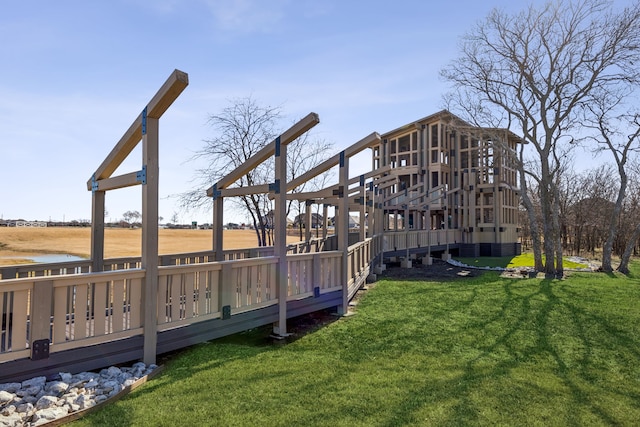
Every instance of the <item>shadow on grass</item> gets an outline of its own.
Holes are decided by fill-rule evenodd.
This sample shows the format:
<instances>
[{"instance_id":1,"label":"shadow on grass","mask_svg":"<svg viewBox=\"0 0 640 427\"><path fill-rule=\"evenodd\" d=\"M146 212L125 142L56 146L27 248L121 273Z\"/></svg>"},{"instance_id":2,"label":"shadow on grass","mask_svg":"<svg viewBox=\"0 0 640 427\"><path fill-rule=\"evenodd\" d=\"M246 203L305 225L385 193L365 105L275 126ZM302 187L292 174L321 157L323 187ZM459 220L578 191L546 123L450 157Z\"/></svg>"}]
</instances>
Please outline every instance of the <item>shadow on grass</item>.
<instances>
[{"instance_id":1,"label":"shadow on grass","mask_svg":"<svg viewBox=\"0 0 640 427\"><path fill-rule=\"evenodd\" d=\"M607 400L629 403L638 412L640 393L637 377L626 387L614 381L607 383L606 367L612 363L605 355L618 356L622 364L632 364L640 359L640 339L611 323L610 319L572 302L579 301L580 294L565 291L562 281L542 280L537 287L523 293L520 280L506 280L502 288L501 305L493 316L465 325L464 329L471 328L479 331L498 330L496 334L477 341L479 353L463 364L462 374L450 380L428 385L418 390L412 390L412 394L436 397L431 402L406 398L414 405L402 406L383 426L417 423L419 419L414 416L427 403L435 404L457 395L456 403L445 420L440 420L442 425L488 424L488 420L474 393L485 388L487 383L503 384L508 382L512 373L539 359L551 360L543 374L552 376L568 393L561 399L567 403L561 409L550 399L550 411L546 413L532 413L529 422L575 425L595 424L618 425L633 420L633 414L624 421L624 414L603 402ZM527 378L520 371L518 389L533 394L548 394L555 384L546 383L533 374ZM463 310L478 297L477 289L472 289L470 298L461 300L454 306L450 306L451 311ZM505 393L505 402L526 399L526 394L514 398ZM460 328L460 336L451 339L463 339L466 332ZM494 360L499 353L506 354L501 360ZM530 333L529 340L522 338L523 332ZM556 291L559 287L564 295L558 298ZM490 390L497 395L502 395L501 390ZM497 328L491 327L497 323L503 325ZM558 419L558 412L565 412L562 416ZM496 363L486 363L489 359ZM602 399L605 394L610 397Z\"/></svg>"},{"instance_id":2,"label":"shadow on grass","mask_svg":"<svg viewBox=\"0 0 640 427\"><path fill-rule=\"evenodd\" d=\"M139 391L132 401L144 396L160 399L167 394L165 387L182 381L199 394L208 389L232 408L235 418L228 423L236 425L375 425L546 425L631 424L640 414L640 337L637 326L640 316L631 311L638 293L629 293L630 286L588 284L566 280L505 279L492 272L473 279L383 280L357 306L358 315L334 324L336 318L312 331L304 340L294 336L290 346L273 345L268 338L270 327L259 328L189 349L167 362L165 373ZM122 420L121 426L139 422L130 411L134 404L124 404L110 412L108 418ZM272 412L286 413L289 418L272 418ZM198 400L215 399L205 392ZM238 369L247 370L239 383ZM202 376L203 371L219 371L214 375ZM197 384L204 378L214 383ZM261 387L269 392L267 396L260 394ZM195 414L188 422L198 422Z\"/></svg>"}]
</instances>

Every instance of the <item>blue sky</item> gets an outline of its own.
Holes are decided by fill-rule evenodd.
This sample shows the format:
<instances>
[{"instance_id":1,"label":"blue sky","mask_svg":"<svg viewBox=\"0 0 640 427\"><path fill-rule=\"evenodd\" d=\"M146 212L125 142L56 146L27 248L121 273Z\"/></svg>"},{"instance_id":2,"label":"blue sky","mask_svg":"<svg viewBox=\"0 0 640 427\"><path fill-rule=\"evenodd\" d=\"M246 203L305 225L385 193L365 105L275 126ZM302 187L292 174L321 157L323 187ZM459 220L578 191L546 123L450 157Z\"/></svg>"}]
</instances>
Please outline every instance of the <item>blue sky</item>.
<instances>
[{"instance_id":1,"label":"blue sky","mask_svg":"<svg viewBox=\"0 0 640 427\"><path fill-rule=\"evenodd\" d=\"M471 24L485 17L494 6L515 12L525 5L511 0L431 2L427 1L267 0L176 0L44 1L3 1L0 29L0 219L89 220L91 215L91 193L86 190L86 182L149 100L175 68L188 73L190 84L160 121L160 213L167 221L177 211L181 222L210 222L210 213L179 211L173 195L189 189L197 163L187 161L212 133L206 123L208 114L220 112L233 99L251 96L263 105L281 105L288 124L312 111L319 114L321 123L312 131L341 150L374 131L382 133L440 110L446 86L439 78L439 70L456 56L458 39ZM118 220L126 210L141 210L140 186L107 192L107 220ZM141 153L138 147L114 175L136 171L141 168ZM370 167L370 158L359 156L354 163L355 173Z\"/></svg>"}]
</instances>

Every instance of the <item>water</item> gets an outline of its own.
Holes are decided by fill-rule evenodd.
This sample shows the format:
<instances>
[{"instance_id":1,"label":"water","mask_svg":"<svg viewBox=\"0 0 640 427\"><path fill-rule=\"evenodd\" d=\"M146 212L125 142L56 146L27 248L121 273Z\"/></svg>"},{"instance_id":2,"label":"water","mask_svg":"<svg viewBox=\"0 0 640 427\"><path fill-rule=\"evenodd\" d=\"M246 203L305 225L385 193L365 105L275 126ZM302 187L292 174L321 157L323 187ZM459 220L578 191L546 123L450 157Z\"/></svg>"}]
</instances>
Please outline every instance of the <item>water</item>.
<instances>
[{"instance_id":1,"label":"water","mask_svg":"<svg viewBox=\"0 0 640 427\"><path fill-rule=\"evenodd\" d=\"M73 255L65 254L45 254L43 255L30 256L20 257L3 257L3 259L26 259L30 260L34 263L56 263L61 262L82 261L87 259Z\"/></svg>"}]
</instances>

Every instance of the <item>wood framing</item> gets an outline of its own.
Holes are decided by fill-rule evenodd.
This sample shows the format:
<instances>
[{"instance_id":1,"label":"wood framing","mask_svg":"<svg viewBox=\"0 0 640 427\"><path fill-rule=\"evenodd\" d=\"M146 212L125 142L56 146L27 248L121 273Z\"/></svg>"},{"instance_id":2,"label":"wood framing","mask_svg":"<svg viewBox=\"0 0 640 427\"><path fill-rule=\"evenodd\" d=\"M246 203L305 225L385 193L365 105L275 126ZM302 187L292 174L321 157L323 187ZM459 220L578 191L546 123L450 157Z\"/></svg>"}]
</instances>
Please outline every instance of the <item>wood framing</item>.
<instances>
[{"instance_id":1,"label":"wood framing","mask_svg":"<svg viewBox=\"0 0 640 427\"><path fill-rule=\"evenodd\" d=\"M147 105L146 112L141 112L92 176L87 183L87 189L92 191L92 184L97 181L110 177L142 139L143 117L159 119L169 107L177 98L188 85L188 74L177 69L176 68Z\"/></svg>"},{"instance_id":2,"label":"wood framing","mask_svg":"<svg viewBox=\"0 0 640 427\"><path fill-rule=\"evenodd\" d=\"M143 295L144 343L143 358L145 363L155 363L157 334L157 316L156 309L158 274L158 230L159 166L159 119L188 85L188 74L175 69L138 116L95 172L87 183L87 189L92 191L92 221L91 246L92 272L102 271L104 262L104 220L106 191L142 184L142 219L141 266L146 272ZM142 170L114 177L110 177L137 145L142 140Z\"/></svg>"},{"instance_id":3,"label":"wood framing","mask_svg":"<svg viewBox=\"0 0 640 427\"><path fill-rule=\"evenodd\" d=\"M253 169L275 154L276 140L274 140L249 159L240 167L231 172L217 182L215 187L218 191L226 188L235 182L243 176L249 171ZM319 116L315 113L310 113L293 126L279 136L279 143L282 148L306 132L314 126L319 123ZM214 196L214 185L207 190L207 196Z\"/></svg>"}]
</instances>

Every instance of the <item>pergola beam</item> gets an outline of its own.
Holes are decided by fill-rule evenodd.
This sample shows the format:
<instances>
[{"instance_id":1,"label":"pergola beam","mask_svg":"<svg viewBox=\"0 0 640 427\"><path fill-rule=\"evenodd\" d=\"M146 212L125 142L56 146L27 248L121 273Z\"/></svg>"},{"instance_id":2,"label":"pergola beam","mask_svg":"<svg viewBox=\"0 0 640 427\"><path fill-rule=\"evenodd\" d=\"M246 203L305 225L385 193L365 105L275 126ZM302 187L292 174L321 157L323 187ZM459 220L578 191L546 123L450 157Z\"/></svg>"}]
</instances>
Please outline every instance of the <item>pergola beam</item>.
<instances>
[{"instance_id":1,"label":"pergola beam","mask_svg":"<svg viewBox=\"0 0 640 427\"><path fill-rule=\"evenodd\" d=\"M276 148L276 139L261 149L259 152L252 156L241 165L219 180L216 185L207 189L207 196L214 196L214 187L218 190L224 189L238 180L270 157L274 155ZM315 113L310 113L279 136L281 147L287 145L319 123L319 116Z\"/></svg>"},{"instance_id":2,"label":"pergola beam","mask_svg":"<svg viewBox=\"0 0 640 427\"><path fill-rule=\"evenodd\" d=\"M142 182L138 177L140 172L133 172L126 174L108 178L102 179L95 182L95 191L106 191L115 189L124 188L132 186L141 184Z\"/></svg>"},{"instance_id":3,"label":"pergola beam","mask_svg":"<svg viewBox=\"0 0 640 427\"><path fill-rule=\"evenodd\" d=\"M110 177L142 139L142 132L144 112L140 113L116 145L95 172L87 183L87 189L91 191L93 182ZM176 69L165 82L147 105L146 110L146 118L150 118L159 119L169 107L188 85L188 74Z\"/></svg>"},{"instance_id":4,"label":"pergola beam","mask_svg":"<svg viewBox=\"0 0 640 427\"><path fill-rule=\"evenodd\" d=\"M252 194L260 194L269 193L270 189L269 183L263 185L249 186L241 187L227 188L219 190L220 192L219 196L224 197L231 197L244 196Z\"/></svg>"},{"instance_id":5,"label":"pergola beam","mask_svg":"<svg viewBox=\"0 0 640 427\"><path fill-rule=\"evenodd\" d=\"M340 157L342 153L339 153L326 160L319 165L310 170L289 182L286 191L290 191L317 176L338 165L340 161ZM344 150L344 156L348 158L367 148L374 146L380 143L381 137L377 132L374 132Z\"/></svg>"}]
</instances>

